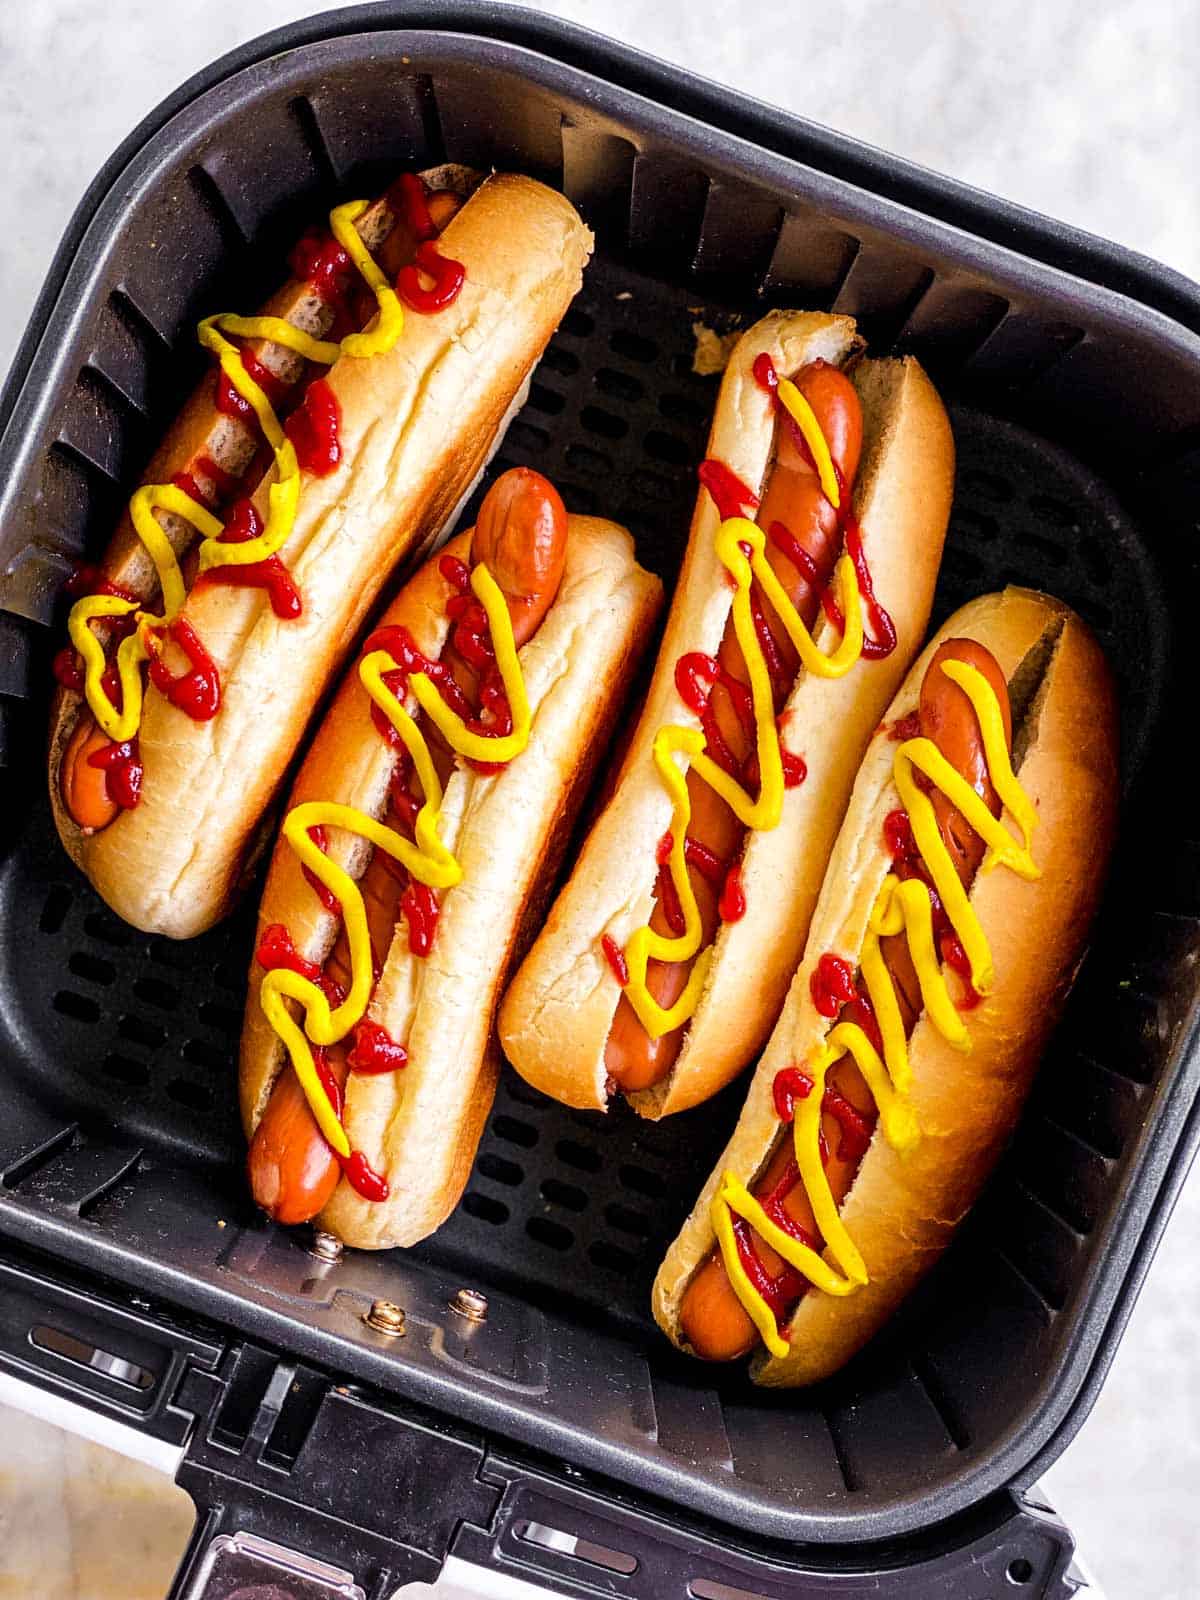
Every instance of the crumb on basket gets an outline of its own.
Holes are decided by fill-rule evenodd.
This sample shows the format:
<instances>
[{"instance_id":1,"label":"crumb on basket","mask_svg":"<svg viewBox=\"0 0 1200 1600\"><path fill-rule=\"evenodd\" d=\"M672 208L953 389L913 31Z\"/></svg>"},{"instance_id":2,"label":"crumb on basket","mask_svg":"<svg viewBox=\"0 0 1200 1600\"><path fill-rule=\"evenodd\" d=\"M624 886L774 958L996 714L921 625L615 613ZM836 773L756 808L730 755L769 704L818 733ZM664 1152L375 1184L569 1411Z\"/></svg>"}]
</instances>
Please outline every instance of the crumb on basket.
<instances>
[{"instance_id":1,"label":"crumb on basket","mask_svg":"<svg viewBox=\"0 0 1200 1600\"><path fill-rule=\"evenodd\" d=\"M716 375L724 371L731 353L740 336L740 329L721 334L701 321L695 321L692 326L695 343L692 366L693 372L702 376Z\"/></svg>"}]
</instances>

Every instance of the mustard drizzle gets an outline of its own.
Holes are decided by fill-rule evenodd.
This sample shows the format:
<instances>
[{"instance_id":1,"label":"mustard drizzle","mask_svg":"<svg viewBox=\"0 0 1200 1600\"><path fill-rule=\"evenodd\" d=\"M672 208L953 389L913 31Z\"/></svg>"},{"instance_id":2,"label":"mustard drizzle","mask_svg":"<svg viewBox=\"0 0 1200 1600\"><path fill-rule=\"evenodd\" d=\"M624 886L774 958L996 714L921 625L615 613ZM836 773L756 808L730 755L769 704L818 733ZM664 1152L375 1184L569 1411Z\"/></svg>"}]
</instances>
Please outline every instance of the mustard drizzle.
<instances>
[{"instance_id":1,"label":"mustard drizzle","mask_svg":"<svg viewBox=\"0 0 1200 1600\"><path fill-rule=\"evenodd\" d=\"M707 754L702 731L669 724L659 729L653 744L653 759L673 802L669 871L686 923L682 936L664 937L647 924L636 929L623 948L629 979L623 990L646 1032L656 1039L681 1027L696 1012L703 989L712 950L700 953L701 923L684 856L691 811L684 769L674 759L677 752L688 758L688 764L721 797L748 830L769 831L780 823L785 791L782 756L770 674L755 627L751 605L751 587L755 579L780 620L806 672L831 680L845 676L861 657L864 640L861 596L852 559L845 552L835 565L834 582L845 626L836 648L827 654L818 647L765 556L765 530L743 516L723 520L716 533L715 552L734 583L732 614L734 631L749 673L760 781L755 797ZM836 510L840 504L840 492L828 445L808 402L789 379L779 382L779 398L800 427L815 462L822 489ZM663 1008L650 993L646 981L648 960L682 962L697 957L685 988L672 1006Z\"/></svg>"},{"instance_id":2,"label":"mustard drizzle","mask_svg":"<svg viewBox=\"0 0 1200 1600\"><path fill-rule=\"evenodd\" d=\"M772 1356L785 1357L790 1349L769 1306L741 1266L732 1219L740 1217L818 1290L835 1295L851 1294L869 1282L866 1266L841 1218L821 1161L820 1142L825 1086L829 1069L848 1052L853 1057L878 1108L880 1128L887 1143L902 1156L916 1146L921 1133L908 1099L913 1078L898 1000L879 945L879 938L905 932L928 1020L954 1048L970 1052L970 1035L948 991L932 930L932 900L928 885L919 878L903 880L887 874L870 913L859 964L883 1043L882 1058L858 1024L837 1022L809 1066L813 1089L795 1108L793 1124L794 1157L824 1245L820 1254L771 1221L746 1185L731 1170L724 1171L709 1213L730 1283ZM1012 769L999 701L985 676L967 663L949 660L940 669L968 695L979 722L991 784L1022 835L1019 841L927 739L918 737L899 744L892 764L895 783L908 812L916 846L970 962L973 986L984 995L994 986L994 971L990 947L938 829L931 802L911 776L917 768L950 800L989 847L980 872L1002 863L1028 882L1041 876L1029 849L1038 815Z\"/></svg>"},{"instance_id":3,"label":"mustard drizzle","mask_svg":"<svg viewBox=\"0 0 1200 1600\"><path fill-rule=\"evenodd\" d=\"M142 666L151 653L146 631L168 626L180 614L187 597L180 563L156 513L164 510L190 525L201 537L199 571L223 564L244 565L261 561L280 550L293 529L299 499L300 471L294 450L263 388L252 377L241 360L241 349L225 336L259 338L284 347L313 362L328 365L344 356L367 358L392 348L404 329L403 306L353 226L370 205L363 199L337 206L328 217L331 231L375 296L379 314L370 328L347 335L340 343L317 340L279 317L220 314L203 319L198 328L199 343L217 357L222 372L240 397L249 404L274 455L276 475L268 487L268 513L262 533L240 544L219 543L225 525L197 500L173 483L144 485L134 493L129 507L134 529L155 566L163 595L163 613L156 617L137 602L106 595L84 596L72 609L68 622L69 637L85 663L84 696L98 725L114 743L132 739L140 726L143 701ZM104 648L90 626L95 619L128 615L136 612L137 628L118 648L116 662L122 709L106 694L102 682L107 666Z\"/></svg>"},{"instance_id":4,"label":"mustard drizzle","mask_svg":"<svg viewBox=\"0 0 1200 1600\"><path fill-rule=\"evenodd\" d=\"M327 1046L343 1040L365 1015L373 989L373 961L365 904L357 883L309 837L310 828L329 825L359 835L403 865L412 877L432 888L450 888L462 880L462 867L440 835L443 792L427 741L414 717L383 680L400 667L388 650L375 650L362 659L357 670L362 687L387 718L412 759L422 796L411 841L357 808L330 801L309 801L292 808L283 825L283 836L303 864L341 903L350 952L351 982L346 997L335 1010L319 985L285 967L266 972L260 988L260 1005L287 1052L319 1129L339 1157L346 1159L351 1152L346 1132L318 1075L310 1045ZM511 733L493 738L471 732L444 701L435 685L424 672L413 673L408 682L413 697L458 755L507 764L526 748L533 722L506 601L490 572L481 563L471 570L471 586L488 619L497 666L512 715ZM285 1001L296 1001L304 1011L302 1028Z\"/></svg>"}]
</instances>

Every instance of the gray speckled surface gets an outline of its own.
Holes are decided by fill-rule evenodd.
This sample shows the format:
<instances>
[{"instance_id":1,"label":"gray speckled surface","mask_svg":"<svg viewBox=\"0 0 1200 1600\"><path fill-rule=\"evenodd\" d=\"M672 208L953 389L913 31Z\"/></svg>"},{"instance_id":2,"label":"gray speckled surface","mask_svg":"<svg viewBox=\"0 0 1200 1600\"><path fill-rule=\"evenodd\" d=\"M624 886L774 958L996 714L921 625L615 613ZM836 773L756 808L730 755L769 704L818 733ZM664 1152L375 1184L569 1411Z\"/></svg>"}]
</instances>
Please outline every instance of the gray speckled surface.
<instances>
[{"instance_id":1,"label":"gray speckled surface","mask_svg":"<svg viewBox=\"0 0 1200 1600\"><path fill-rule=\"evenodd\" d=\"M1195 0L1041 0L851 0L803 7L765 0L750 8L718 0L565 0L549 9L883 147L1113 238L1200 277L1200 216L1195 178L1200 165L1200 7ZM148 108L204 62L250 36L312 8L277 0L5 0L0 11L0 197L9 226L0 264L0 368L6 366L66 218L103 158ZM1200 1481L1200 1183L1186 1190L1102 1396L1080 1435L1045 1482L1111 1600L1195 1600L1200 1593L1200 1524L1194 1501ZM100 1538L109 1519L83 1494L68 1502L34 1466L61 1448L44 1424L20 1425L0 1412L0 1528L23 1528L15 1545L0 1538L0 1595L37 1591L45 1600L133 1591L89 1580L89 1538ZM136 1475L122 1504L158 1520L165 1504ZM72 1560L45 1560L49 1541L74 1538ZM99 1495L113 1495L112 1480L93 1477ZM30 1536L41 1518L46 1541Z\"/></svg>"}]
</instances>

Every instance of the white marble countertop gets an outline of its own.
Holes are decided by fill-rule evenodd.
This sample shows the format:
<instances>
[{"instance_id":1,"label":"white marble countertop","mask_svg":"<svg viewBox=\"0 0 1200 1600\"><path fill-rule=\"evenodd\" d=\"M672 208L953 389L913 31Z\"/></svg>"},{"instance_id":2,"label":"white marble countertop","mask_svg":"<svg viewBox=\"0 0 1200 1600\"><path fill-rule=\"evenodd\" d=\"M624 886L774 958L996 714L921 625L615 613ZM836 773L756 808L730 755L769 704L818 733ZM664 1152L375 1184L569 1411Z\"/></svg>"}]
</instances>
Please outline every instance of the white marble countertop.
<instances>
[{"instance_id":1,"label":"white marble countertop","mask_svg":"<svg viewBox=\"0 0 1200 1600\"><path fill-rule=\"evenodd\" d=\"M825 8L765 0L750 9L715 0L561 0L548 9L881 146L1120 241L1200 277L1200 210L1195 201L1200 139L1200 14L1193 0L1054 0L1038 6L1015 0L847 0ZM147 110L195 69L245 39L314 8L285 0L107 0L103 7L80 0L7 0L0 10L0 200L9 222L9 246L0 259L0 369L6 367L62 228L101 161ZM1101 1398L1083 1430L1045 1480L1050 1494L1112 1600L1195 1600L1200 1591L1200 1523L1194 1501L1200 1474L1200 1182L1186 1190ZM35 1592L44 1600L160 1594L189 1523L175 1489L38 1423L21 1424L0 1408L0 1597Z\"/></svg>"}]
</instances>

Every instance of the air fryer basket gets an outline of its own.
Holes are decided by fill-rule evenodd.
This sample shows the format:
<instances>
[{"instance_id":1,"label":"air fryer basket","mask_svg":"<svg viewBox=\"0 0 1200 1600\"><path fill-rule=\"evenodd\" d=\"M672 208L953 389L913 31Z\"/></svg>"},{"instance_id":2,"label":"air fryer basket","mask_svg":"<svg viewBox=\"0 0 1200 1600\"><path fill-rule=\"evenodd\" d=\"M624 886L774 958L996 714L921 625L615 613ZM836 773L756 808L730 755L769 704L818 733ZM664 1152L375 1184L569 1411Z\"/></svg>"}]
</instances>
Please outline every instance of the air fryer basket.
<instances>
[{"instance_id":1,"label":"air fryer basket","mask_svg":"<svg viewBox=\"0 0 1200 1600\"><path fill-rule=\"evenodd\" d=\"M0 1231L19 1247L271 1348L541 1455L753 1535L838 1546L916 1534L1029 1477L1064 1441L1103 1372L1192 1147L1200 874L1187 793L1166 737L1191 701L1200 403L1200 308L1188 287L1131 258L994 213L1011 247L923 213L912 173L904 203L817 167L830 138L679 78L691 117L604 78L631 77L630 57L519 13L376 7L333 15L250 48L179 93L94 195L21 351L0 422L5 833L0 998L7 1109L0 1127ZM527 461L556 480L569 506L625 520L646 562L670 578L682 551L716 381L692 374L692 323L730 324L772 304L826 307L856 314L876 353L910 350L926 362L951 407L959 453L958 485L935 622L970 596L1011 581L1044 587L1075 605L1103 639L1121 689L1126 800L1120 849L1094 943L1012 1152L945 1262L887 1334L830 1385L781 1398L754 1392L739 1373L682 1362L647 1317L648 1282L737 1112L737 1085L714 1105L655 1127L617 1108L605 1119L564 1111L506 1072L463 1204L445 1229L417 1250L316 1267L302 1239L267 1226L246 1203L232 1083L254 908L200 940L180 946L134 934L106 910L60 852L44 797L42 738L61 580L77 556L96 553L165 420L200 369L193 324L207 310L251 307L278 276L287 242L334 197L368 192L396 170L446 159L518 168L562 187L598 231L598 254L492 470ZM462 1283L488 1292L489 1321L468 1336L444 1307ZM409 1337L388 1344L360 1316L380 1294L407 1308ZM304 1439L303 1395L288 1428Z\"/></svg>"}]
</instances>

